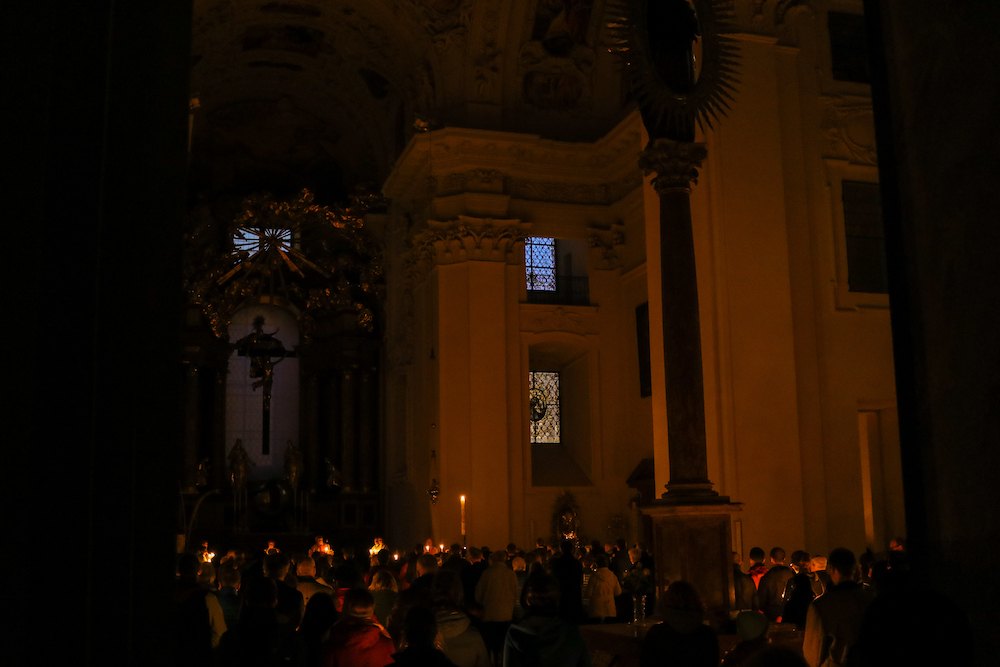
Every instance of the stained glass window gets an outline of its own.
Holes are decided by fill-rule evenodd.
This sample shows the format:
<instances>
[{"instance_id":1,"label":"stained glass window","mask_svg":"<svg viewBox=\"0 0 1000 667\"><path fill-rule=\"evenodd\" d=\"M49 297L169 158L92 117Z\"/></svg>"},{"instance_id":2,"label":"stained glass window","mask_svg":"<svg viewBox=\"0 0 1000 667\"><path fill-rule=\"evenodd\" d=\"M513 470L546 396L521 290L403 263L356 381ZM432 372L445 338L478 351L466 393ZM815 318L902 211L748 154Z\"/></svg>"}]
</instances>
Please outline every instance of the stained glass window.
<instances>
[{"instance_id":1,"label":"stained glass window","mask_svg":"<svg viewBox=\"0 0 1000 667\"><path fill-rule=\"evenodd\" d=\"M542 237L526 237L525 242L525 260L527 287L528 291L556 291L556 262L555 239Z\"/></svg>"},{"instance_id":2,"label":"stained glass window","mask_svg":"<svg viewBox=\"0 0 1000 667\"><path fill-rule=\"evenodd\" d=\"M557 444L561 443L560 414L560 393L559 372L534 371L529 373L530 443L535 444Z\"/></svg>"}]
</instances>

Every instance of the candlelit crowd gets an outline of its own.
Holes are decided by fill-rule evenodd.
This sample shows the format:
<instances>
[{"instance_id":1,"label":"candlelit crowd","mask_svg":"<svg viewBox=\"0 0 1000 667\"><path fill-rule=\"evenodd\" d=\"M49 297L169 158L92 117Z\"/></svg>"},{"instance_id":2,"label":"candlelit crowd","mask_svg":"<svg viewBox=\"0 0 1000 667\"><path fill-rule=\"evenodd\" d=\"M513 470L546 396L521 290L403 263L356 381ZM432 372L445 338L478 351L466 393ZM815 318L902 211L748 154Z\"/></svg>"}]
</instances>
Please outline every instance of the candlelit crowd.
<instances>
[{"instance_id":1,"label":"candlelit crowd","mask_svg":"<svg viewBox=\"0 0 1000 667\"><path fill-rule=\"evenodd\" d=\"M592 655L579 627L589 624L631 623L641 641L640 666L841 665L903 664L918 629L916 613L946 629L961 647L926 638L920 648L928 655L947 650L951 664L963 664L966 628L963 615L926 590L916 591L908 579L904 541L894 539L885 559L877 560L869 550L859 559L848 549L834 549L827 558L796 551L787 559L784 549L751 549L748 571L734 552L735 609L728 622L710 622L697 590L685 581L672 581L654 602L653 555L642 545L563 542L556 547L539 540L533 549L510 544L500 549L424 544L393 554L379 539L366 554L347 546L335 550L319 536L308 550L284 550L271 541L256 554L233 550L218 555L203 547L179 556L175 599L178 664L228 667L289 665L299 667L383 667L388 664L467 667L586 666L610 656Z\"/></svg>"}]
</instances>

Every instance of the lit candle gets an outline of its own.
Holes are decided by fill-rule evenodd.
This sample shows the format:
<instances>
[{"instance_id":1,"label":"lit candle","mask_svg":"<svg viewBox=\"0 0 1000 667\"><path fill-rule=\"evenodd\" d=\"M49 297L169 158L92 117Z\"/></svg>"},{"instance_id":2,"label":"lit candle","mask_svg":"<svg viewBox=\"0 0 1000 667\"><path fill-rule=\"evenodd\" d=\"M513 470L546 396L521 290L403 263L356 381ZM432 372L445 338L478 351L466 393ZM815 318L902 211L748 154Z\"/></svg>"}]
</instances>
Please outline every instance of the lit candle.
<instances>
[{"instance_id":1,"label":"lit candle","mask_svg":"<svg viewBox=\"0 0 1000 667\"><path fill-rule=\"evenodd\" d=\"M464 538L466 534L466 517L465 513L466 499L465 495L460 495L461 513L461 534Z\"/></svg>"}]
</instances>

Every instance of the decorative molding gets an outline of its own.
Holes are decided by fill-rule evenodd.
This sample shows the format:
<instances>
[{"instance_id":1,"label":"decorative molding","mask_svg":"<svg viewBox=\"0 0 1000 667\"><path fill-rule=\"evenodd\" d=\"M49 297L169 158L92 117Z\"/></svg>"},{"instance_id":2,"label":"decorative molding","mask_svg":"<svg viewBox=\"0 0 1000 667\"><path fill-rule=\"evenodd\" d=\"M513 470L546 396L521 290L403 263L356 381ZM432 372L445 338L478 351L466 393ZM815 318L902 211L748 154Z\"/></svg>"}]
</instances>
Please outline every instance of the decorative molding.
<instances>
[{"instance_id":1,"label":"decorative molding","mask_svg":"<svg viewBox=\"0 0 1000 667\"><path fill-rule=\"evenodd\" d=\"M501 10L502 0L489 0L483 14L481 47L476 55L472 59L474 74L474 88L472 92L472 100L480 102L489 102L499 100L500 92L500 66L503 50L498 37L501 24Z\"/></svg>"},{"instance_id":2,"label":"decorative molding","mask_svg":"<svg viewBox=\"0 0 1000 667\"><path fill-rule=\"evenodd\" d=\"M825 157L845 159L854 164L873 166L877 165L877 157L874 128L873 110L870 101L853 101L838 96L836 97L821 97L822 114L821 127L826 140L824 152Z\"/></svg>"},{"instance_id":3,"label":"decorative molding","mask_svg":"<svg viewBox=\"0 0 1000 667\"><path fill-rule=\"evenodd\" d=\"M625 244L624 225L615 223L608 231L590 230L588 237L591 257L597 270L613 270L622 267L622 250Z\"/></svg>"},{"instance_id":4,"label":"decorative molding","mask_svg":"<svg viewBox=\"0 0 1000 667\"><path fill-rule=\"evenodd\" d=\"M468 261L497 261L512 264L521 263L521 258L515 251L515 245L523 240L526 231L520 220L505 220L479 219L460 215L457 221L444 222L431 220L426 228L415 234L410 241L411 250L406 261L406 273L415 285L434 265L458 263Z\"/></svg>"},{"instance_id":5,"label":"decorative molding","mask_svg":"<svg viewBox=\"0 0 1000 667\"><path fill-rule=\"evenodd\" d=\"M637 170L632 173L613 182L596 184L543 181L524 179L510 179L509 190L512 198L536 201L590 205L610 205L620 200L643 184L641 173Z\"/></svg>"},{"instance_id":6,"label":"decorative molding","mask_svg":"<svg viewBox=\"0 0 1000 667\"><path fill-rule=\"evenodd\" d=\"M597 308L592 306L554 306L534 304L521 304L520 331L534 333L557 332L568 332L582 335L599 333L599 324L597 314Z\"/></svg>"},{"instance_id":7,"label":"decorative molding","mask_svg":"<svg viewBox=\"0 0 1000 667\"><path fill-rule=\"evenodd\" d=\"M691 185L697 183L698 170L707 156L707 146L703 143L695 143L677 142L663 138L654 140L639 158L639 166L645 174L655 173L652 183L657 193L675 190L690 191Z\"/></svg>"}]
</instances>

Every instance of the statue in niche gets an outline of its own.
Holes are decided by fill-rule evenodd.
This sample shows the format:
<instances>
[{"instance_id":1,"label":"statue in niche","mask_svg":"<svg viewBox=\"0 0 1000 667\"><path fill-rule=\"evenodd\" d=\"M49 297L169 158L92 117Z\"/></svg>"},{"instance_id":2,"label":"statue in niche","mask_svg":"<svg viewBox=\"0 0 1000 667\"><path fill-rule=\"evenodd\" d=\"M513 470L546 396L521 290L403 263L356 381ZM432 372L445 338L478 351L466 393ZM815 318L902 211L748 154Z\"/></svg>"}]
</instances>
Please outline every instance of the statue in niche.
<instances>
[{"instance_id":1,"label":"statue in niche","mask_svg":"<svg viewBox=\"0 0 1000 667\"><path fill-rule=\"evenodd\" d=\"M329 457L324 459L327 469L327 478L326 483L327 487L334 489L338 489L341 481L341 474Z\"/></svg>"},{"instance_id":2,"label":"statue in niche","mask_svg":"<svg viewBox=\"0 0 1000 667\"><path fill-rule=\"evenodd\" d=\"M235 493L239 494L244 490L250 469L255 465L249 455L243 447L241 439L237 439L235 444L228 455L232 471L232 485Z\"/></svg>"},{"instance_id":3,"label":"statue in niche","mask_svg":"<svg viewBox=\"0 0 1000 667\"><path fill-rule=\"evenodd\" d=\"M208 476L209 460L207 457L200 460L198 464L195 479L195 486L201 487L205 487L209 485Z\"/></svg>"},{"instance_id":4,"label":"statue in niche","mask_svg":"<svg viewBox=\"0 0 1000 667\"><path fill-rule=\"evenodd\" d=\"M291 440L288 440L284 456L284 460L285 478L294 492L297 489L303 466L303 456L302 452L298 447L294 446Z\"/></svg>"},{"instance_id":5,"label":"statue in niche","mask_svg":"<svg viewBox=\"0 0 1000 667\"><path fill-rule=\"evenodd\" d=\"M561 539L565 540L569 540L575 543L578 543L578 521L576 512L571 508L567 507L560 516L559 523L559 530Z\"/></svg>"},{"instance_id":6,"label":"statue in niche","mask_svg":"<svg viewBox=\"0 0 1000 667\"><path fill-rule=\"evenodd\" d=\"M552 533L553 539L558 541L569 540L575 545L579 545L579 529L580 525L578 512L579 506L572 492L565 490L557 497L553 506L552 519Z\"/></svg>"}]
</instances>

